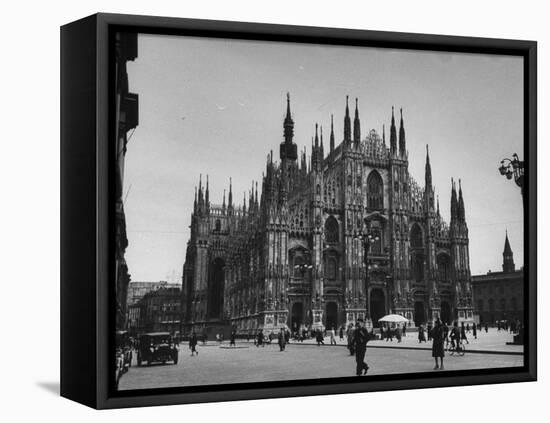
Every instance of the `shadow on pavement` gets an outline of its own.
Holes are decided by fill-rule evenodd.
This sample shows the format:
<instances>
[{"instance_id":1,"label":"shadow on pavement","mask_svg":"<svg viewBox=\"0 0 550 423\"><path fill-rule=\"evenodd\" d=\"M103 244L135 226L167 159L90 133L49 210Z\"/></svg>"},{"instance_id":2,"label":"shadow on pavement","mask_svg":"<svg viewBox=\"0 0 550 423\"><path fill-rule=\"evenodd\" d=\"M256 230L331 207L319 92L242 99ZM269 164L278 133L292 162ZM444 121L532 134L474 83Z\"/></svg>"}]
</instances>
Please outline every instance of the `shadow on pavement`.
<instances>
[{"instance_id":1,"label":"shadow on pavement","mask_svg":"<svg viewBox=\"0 0 550 423\"><path fill-rule=\"evenodd\" d=\"M57 396L61 395L60 394L60 384L57 380L53 382L37 382L36 385L46 391Z\"/></svg>"}]
</instances>

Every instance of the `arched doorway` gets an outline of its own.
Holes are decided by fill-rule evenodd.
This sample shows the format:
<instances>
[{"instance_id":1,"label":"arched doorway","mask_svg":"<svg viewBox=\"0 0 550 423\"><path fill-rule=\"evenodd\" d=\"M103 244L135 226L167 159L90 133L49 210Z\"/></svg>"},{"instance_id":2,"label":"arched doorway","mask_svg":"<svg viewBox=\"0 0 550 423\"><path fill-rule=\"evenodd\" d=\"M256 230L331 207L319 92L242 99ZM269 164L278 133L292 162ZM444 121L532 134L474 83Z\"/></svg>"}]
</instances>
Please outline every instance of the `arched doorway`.
<instances>
[{"instance_id":1,"label":"arched doorway","mask_svg":"<svg viewBox=\"0 0 550 423\"><path fill-rule=\"evenodd\" d=\"M426 321L426 317L425 306L423 302L421 301L416 301L414 304L414 318L415 326L419 326L425 323Z\"/></svg>"},{"instance_id":2,"label":"arched doorway","mask_svg":"<svg viewBox=\"0 0 550 423\"><path fill-rule=\"evenodd\" d=\"M370 294L370 313L372 321L374 328L379 326L378 320L383 317L386 313L385 298L384 292L380 289L373 289Z\"/></svg>"},{"instance_id":3,"label":"arched doorway","mask_svg":"<svg viewBox=\"0 0 550 423\"><path fill-rule=\"evenodd\" d=\"M211 264L210 271L210 275L208 289L208 318L213 319L221 319L223 310L224 280L225 277L224 272L224 261L220 258L216 258Z\"/></svg>"},{"instance_id":4,"label":"arched doorway","mask_svg":"<svg viewBox=\"0 0 550 423\"><path fill-rule=\"evenodd\" d=\"M303 303L301 302L295 302L292 306L291 313L291 317L290 328L294 331L298 331L303 323Z\"/></svg>"},{"instance_id":5,"label":"arched doorway","mask_svg":"<svg viewBox=\"0 0 550 423\"><path fill-rule=\"evenodd\" d=\"M441 314L440 316L442 321L448 324L451 324L452 322L451 306L450 306L449 302L445 301L441 301Z\"/></svg>"},{"instance_id":6,"label":"arched doorway","mask_svg":"<svg viewBox=\"0 0 550 423\"><path fill-rule=\"evenodd\" d=\"M325 318L326 325L326 329L329 330L333 328L336 329L338 324L337 319L338 308L336 302L327 302L326 305L326 320Z\"/></svg>"}]
</instances>

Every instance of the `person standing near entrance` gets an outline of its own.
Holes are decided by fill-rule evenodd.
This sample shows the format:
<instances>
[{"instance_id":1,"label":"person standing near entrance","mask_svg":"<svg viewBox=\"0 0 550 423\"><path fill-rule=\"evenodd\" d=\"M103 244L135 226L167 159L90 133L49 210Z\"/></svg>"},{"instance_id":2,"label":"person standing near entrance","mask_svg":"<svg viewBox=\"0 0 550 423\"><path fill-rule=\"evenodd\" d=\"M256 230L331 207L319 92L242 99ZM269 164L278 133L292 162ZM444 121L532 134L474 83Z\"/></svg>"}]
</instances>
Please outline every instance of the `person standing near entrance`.
<instances>
[{"instance_id":1,"label":"person standing near entrance","mask_svg":"<svg viewBox=\"0 0 550 423\"><path fill-rule=\"evenodd\" d=\"M477 339L477 326L475 322L474 322L472 326L472 333L474 337L474 339Z\"/></svg>"},{"instance_id":2,"label":"person standing near entrance","mask_svg":"<svg viewBox=\"0 0 550 423\"><path fill-rule=\"evenodd\" d=\"M285 350L286 340L286 335L284 329L285 328L281 328L279 333L278 336L278 342L280 349L281 352Z\"/></svg>"},{"instance_id":3,"label":"person standing near entrance","mask_svg":"<svg viewBox=\"0 0 550 423\"><path fill-rule=\"evenodd\" d=\"M198 342L197 336L195 331L193 331L189 339L189 347L191 350L191 356L192 356L196 353L197 357L198 355L198 351L196 350L196 346Z\"/></svg>"},{"instance_id":4,"label":"person standing near entrance","mask_svg":"<svg viewBox=\"0 0 550 423\"><path fill-rule=\"evenodd\" d=\"M369 333L363 326L363 319L357 319L356 328L354 332L353 339L354 337L353 343L355 351L356 361L356 375L361 376L362 374L366 375L369 367L364 361L365 356L366 352L366 348L369 337Z\"/></svg>"},{"instance_id":5,"label":"person standing near entrance","mask_svg":"<svg viewBox=\"0 0 550 423\"><path fill-rule=\"evenodd\" d=\"M435 365L434 370L444 370L443 360L444 354L444 330L441 323L440 319L438 318L432 331L432 337L433 341L432 346L432 356L435 361ZM441 365L438 364L438 358L440 358Z\"/></svg>"},{"instance_id":6,"label":"person standing near entrance","mask_svg":"<svg viewBox=\"0 0 550 423\"><path fill-rule=\"evenodd\" d=\"M343 341L344 335L344 326L342 325L339 330L339 335L340 341Z\"/></svg>"}]
</instances>

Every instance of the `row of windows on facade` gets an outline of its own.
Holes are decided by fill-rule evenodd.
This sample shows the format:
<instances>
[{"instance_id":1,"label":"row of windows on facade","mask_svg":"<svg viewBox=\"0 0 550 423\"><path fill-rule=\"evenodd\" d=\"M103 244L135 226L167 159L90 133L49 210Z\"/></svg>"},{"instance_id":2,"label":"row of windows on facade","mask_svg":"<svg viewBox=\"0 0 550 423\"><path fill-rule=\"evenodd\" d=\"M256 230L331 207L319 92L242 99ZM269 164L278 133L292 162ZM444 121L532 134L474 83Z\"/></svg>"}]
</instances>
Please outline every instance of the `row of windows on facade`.
<instances>
[{"instance_id":1,"label":"row of windows on facade","mask_svg":"<svg viewBox=\"0 0 550 423\"><path fill-rule=\"evenodd\" d=\"M509 301L509 308L514 311L518 311L518 302L516 297L512 297ZM494 298L490 298L487 302L489 312L495 311L495 306L496 302ZM504 310L508 309L508 305L505 298L501 298L499 302L500 310ZM478 311L480 312L484 311L485 306L485 302L483 299L479 299L477 303L478 307Z\"/></svg>"},{"instance_id":2,"label":"row of windows on facade","mask_svg":"<svg viewBox=\"0 0 550 423\"><path fill-rule=\"evenodd\" d=\"M334 280L338 278L338 271L342 269L338 269L338 258L335 256L328 256L325 260L325 277L330 280ZM294 257L293 262L294 270L293 275L295 279L301 279L306 275L308 268L304 256L298 255ZM444 255L441 255L438 262L438 272L439 280L445 282L450 281L450 267L448 258ZM423 281L424 277L424 258L421 256L412 257L413 265L413 276L416 281Z\"/></svg>"}]
</instances>

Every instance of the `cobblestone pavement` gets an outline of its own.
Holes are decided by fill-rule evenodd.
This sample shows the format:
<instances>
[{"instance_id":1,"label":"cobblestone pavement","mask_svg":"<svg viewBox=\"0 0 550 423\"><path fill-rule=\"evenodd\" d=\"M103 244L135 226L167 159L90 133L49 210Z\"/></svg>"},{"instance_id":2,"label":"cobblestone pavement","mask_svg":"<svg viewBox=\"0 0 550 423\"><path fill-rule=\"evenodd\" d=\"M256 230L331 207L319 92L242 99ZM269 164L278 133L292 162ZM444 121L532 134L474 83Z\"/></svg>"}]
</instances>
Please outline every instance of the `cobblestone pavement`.
<instances>
[{"instance_id":1,"label":"cobblestone pavement","mask_svg":"<svg viewBox=\"0 0 550 423\"><path fill-rule=\"evenodd\" d=\"M167 387L190 386L247 382L353 376L355 371L355 361L346 348L327 345L323 346L289 344L284 352L280 352L277 345L273 344L258 348L251 343L237 342L237 349L211 343L204 346L198 345L199 356L191 357L186 345L182 343L178 364L157 365L138 367L134 364L120 381L120 390ZM369 375L422 372L433 372L434 363L430 351L409 349L368 348L366 360L370 365ZM462 357L446 356L444 361L446 370L458 370L523 366L523 355L467 354Z\"/></svg>"}]
</instances>

